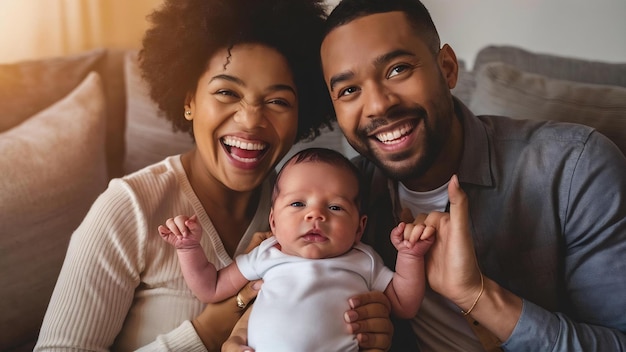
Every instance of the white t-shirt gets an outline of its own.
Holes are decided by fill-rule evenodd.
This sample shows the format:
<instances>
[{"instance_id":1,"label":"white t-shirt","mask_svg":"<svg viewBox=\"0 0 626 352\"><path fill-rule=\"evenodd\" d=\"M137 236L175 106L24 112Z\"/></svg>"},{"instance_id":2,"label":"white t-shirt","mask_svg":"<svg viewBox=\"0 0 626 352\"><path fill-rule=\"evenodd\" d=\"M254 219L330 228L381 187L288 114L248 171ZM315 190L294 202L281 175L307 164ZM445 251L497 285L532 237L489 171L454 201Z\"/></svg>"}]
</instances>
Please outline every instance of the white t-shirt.
<instances>
[{"instance_id":1,"label":"white t-shirt","mask_svg":"<svg viewBox=\"0 0 626 352\"><path fill-rule=\"evenodd\" d=\"M421 352L456 350L469 351L484 351L482 346L465 319L459 312L459 308L450 301L433 291L427 285L424 299L417 315L411 322L412 327L418 338ZM403 208L409 208L413 215L435 211L445 211L448 201L447 189L449 182L436 189L425 192L415 192L405 187L402 183L397 184L400 203Z\"/></svg>"}]
</instances>

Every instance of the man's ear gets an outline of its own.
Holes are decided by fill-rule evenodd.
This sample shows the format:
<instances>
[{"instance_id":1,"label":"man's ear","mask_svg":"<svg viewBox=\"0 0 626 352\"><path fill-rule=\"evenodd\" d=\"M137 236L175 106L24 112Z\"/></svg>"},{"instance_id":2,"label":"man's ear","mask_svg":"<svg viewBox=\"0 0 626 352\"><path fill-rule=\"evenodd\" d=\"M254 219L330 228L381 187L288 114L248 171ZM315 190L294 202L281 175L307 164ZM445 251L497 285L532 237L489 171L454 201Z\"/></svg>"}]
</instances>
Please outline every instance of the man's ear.
<instances>
[{"instance_id":1,"label":"man's ear","mask_svg":"<svg viewBox=\"0 0 626 352\"><path fill-rule=\"evenodd\" d=\"M447 83L448 89L453 89L456 85L458 77L458 62L455 54L453 50L448 44L444 44L444 45L440 50L438 56L438 63L441 71Z\"/></svg>"},{"instance_id":2,"label":"man's ear","mask_svg":"<svg viewBox=\"0 0 626 352\"><path fill-rule=\"evenodd\" d=\"M367 221L367 217L366 215L362 215L359 221L359 225L357 228L355 239L355 244L360 242L362 237L363 236Z\"/></svg>"}]
</instances>

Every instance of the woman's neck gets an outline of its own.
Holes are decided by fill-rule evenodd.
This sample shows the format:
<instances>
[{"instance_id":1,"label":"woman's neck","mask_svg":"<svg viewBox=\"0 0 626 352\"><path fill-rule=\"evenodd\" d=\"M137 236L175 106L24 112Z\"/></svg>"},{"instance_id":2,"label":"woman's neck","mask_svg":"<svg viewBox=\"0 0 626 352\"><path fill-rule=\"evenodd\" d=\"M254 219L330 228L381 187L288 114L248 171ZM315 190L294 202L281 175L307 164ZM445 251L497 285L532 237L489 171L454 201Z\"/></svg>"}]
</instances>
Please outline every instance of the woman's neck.
<instances>
[{"instance_id":1,"label":"woman's neck","mask_svg":"<svg viewBox=\"0 0 626 352\"><path fill-rule=\"evenodd\" d=\"M204 171L202 165L197 165L192 151L182 155L182 163L192 188L220 237L228 254L232 257L240 241L256 213L261 191L261 186L249 191L235 191L227 187Z\"/></svg>"}]
</instances>

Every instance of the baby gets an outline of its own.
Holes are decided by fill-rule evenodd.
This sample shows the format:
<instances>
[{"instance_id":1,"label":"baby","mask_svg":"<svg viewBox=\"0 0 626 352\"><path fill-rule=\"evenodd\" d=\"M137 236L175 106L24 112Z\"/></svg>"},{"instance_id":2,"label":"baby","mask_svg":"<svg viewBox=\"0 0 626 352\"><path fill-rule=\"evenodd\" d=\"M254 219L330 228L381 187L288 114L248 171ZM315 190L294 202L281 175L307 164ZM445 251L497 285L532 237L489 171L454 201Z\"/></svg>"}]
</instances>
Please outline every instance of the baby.
<instances>
[{"instance_id":1,"label":"baby","mask_svg":"<svg viewBox=\"0 0 626 352\"><path fill-rule=\"evenodd\" d=\"M207 259L200 245L202 229L195 215L191 217L180 216L174 221L167 221L168 226L159 226L158 230L163 239L176 248L185 280L194 294L204 303L220 301L236 294L248 281L262 278L264 283L251 312L248 328L248 344L257 351L358 351L358 344L354 335L350 334L342 316L348 308L348 297L373 290L383 291L390 301L393 314L401 318L413 318L417 312L424 296L425 284L424 256L434 241L433 237L410 224L401 223L391 231L391 241L398 251L395 273L385 266L377 253L370 247L360 242L368 218L360 212L359 174L353 164L341 154L330 149L310 148L299 152L289 159L278 174L273 192L269 221L273 236L267 239L248 254L237 256L234 262L219 271Z\"/></svg>"}]
</instances>

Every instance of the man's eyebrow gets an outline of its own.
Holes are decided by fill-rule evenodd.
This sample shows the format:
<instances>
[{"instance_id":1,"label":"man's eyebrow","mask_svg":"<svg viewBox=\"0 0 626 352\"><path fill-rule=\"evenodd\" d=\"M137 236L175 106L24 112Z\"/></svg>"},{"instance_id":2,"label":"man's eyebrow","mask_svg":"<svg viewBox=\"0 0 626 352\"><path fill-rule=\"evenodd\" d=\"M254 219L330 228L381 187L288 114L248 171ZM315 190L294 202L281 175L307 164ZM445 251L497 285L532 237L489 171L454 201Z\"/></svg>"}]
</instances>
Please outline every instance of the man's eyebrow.
<instances>
[{"instance_id":1,"label":"man's eyebrow","mask_svg":"<svg viewBox=\"0 0 626 352\"><path fill-rule=\"evenodd\" d=\"M409 51L401 49L398 49L381 55L374 60L374 64L375 66L379 66L387 63L398 57L403 56L415 56L415 54Z\"/></svg>"},{"instance_id":2,"label":"man's eyebrow","mask_svg":"<svg viewBox=\"0 0 626 352\"><path fill-rule=\"evenodd\" d=\"M246 85L244 81L234 76L225 74L219 74L212 77L209 82L217 80L224 80L229 81L242 86L245 87ZM292 92L296 97L297 95L295 89L291 86L287 84L276 84L269 87L269 91L277 91L286 90Z\"/></svg>"},{"instance_id":3,"label":"man's eyebrow","mask_svg":"<svg viewBox=\"0 0 626 352\"><path fill-rule=\"evenodd\" d=\"M402 56L416 56L411 52L406 50L398 49L379 56L374 59L374 65L379 66L383 65L396 58ZM350 79L355 76L354 72L350 71L346 71L335 75L330 78L329 83L330 87L330 91L333 92L335 87L337 84Z\"/></svg>"},{"instance_id":4,"label":"man's eyebrow","mask_svg":"<svg viewBox=\"0 0 626 352\"><path fill-rule=\"evenodd\" d=\"M350 71L346 72L345 72L337 74L330 78L329 82L330 87L330 91L333 92L336 85L341 82L344 81L348 80L354 77L354 73Z\"/></svg>"}]
</instances>

